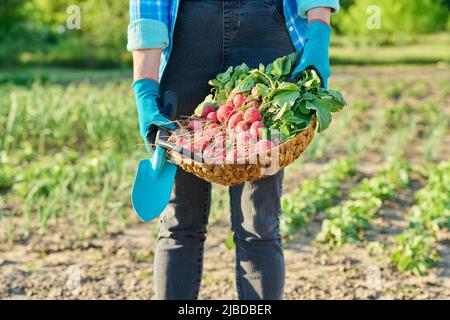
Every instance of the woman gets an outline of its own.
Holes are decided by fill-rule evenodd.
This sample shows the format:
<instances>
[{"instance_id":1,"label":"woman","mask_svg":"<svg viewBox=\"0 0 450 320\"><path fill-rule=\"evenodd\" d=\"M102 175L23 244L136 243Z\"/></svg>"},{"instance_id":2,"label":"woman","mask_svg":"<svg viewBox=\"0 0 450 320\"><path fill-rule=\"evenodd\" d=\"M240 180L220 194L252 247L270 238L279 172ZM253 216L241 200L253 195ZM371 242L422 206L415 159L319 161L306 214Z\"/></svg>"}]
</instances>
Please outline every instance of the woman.
<instances>
[{"instance_id":1,"label":"woman","mask_svg":"<svg viewBox=\"0 0 450 320\"><path fill-rule=\"evenodd\" d=\"M130 23L128 33L128 50L133 51L134 71L134 83L141 135L148 149L148 140L154 138L156 126L167 126L167 119L158 111L157 102L159 95L169 89L175 91L179 98L177 118L191 115L198 104L209 93L208 80L229 66L245 63L254 68L260 63L266 64L281 56L297 51L302 52L302 58L293 73L297 74L306 68L315 68L319 73L325 86L330 75L328 49L331 30L330 14L339 10L339 0L173 0L169 1L143 0L132 0L130 6ZM243 184L229 188L232 229L236 246L236 284L239 299L281 299L284 287L285 267L279 232L280 201L283 171L258 181ZM203 250L211 198L211 184L183 171L178 169L169 206L161 216L160 230L156 244L154 266L155 299L197 299L202 273Z\"/></svg>"}]
</instances>

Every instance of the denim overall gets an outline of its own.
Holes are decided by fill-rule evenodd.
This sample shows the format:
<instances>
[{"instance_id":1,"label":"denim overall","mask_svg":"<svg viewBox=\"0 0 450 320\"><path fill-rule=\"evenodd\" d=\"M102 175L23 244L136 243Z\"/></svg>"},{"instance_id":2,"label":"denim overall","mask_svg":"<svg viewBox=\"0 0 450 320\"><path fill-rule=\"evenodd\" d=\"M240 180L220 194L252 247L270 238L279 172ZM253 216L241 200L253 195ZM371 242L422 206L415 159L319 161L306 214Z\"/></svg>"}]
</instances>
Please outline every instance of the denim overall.
<instances>
[{"instance_id":1,"label":"denim overall","mask_svg":"<svg viewBox=\"0 0 450 320\"><path fill-rule=\"evenodd\" d=\"M259 63L267 64L279 57L295 51L284 22L282 0L183 0L180 5L174 32L173 47L170 59L161 79L161 95L168 89L175 91L179 96L178 118L191 115L196 107L210 91L207 82L231 65L235 66L244 62L251 67L257 67ZM239 299L281 299L283 294L285 271L284 259L279 232L280 201L283 171L264 179L235 186L229 188L232 227L236 251L236 286ZM203 251L211 200L211 184L179 169L177 173L169 205L161 217L160 228L155 250L154 271L155 299L197 299L202 275Z\"/></svg>"}]
</instances>

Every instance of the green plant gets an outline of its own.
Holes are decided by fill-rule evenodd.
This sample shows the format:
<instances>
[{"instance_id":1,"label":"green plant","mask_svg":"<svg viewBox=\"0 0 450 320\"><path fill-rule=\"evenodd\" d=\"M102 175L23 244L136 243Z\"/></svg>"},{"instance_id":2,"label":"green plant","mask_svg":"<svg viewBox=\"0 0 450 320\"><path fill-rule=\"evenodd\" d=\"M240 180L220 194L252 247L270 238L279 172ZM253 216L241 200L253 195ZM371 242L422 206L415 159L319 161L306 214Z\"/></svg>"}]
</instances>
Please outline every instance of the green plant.
<instances>
[{"instance_id":1,"label":"green plant","mask_svg":"<svg viewBox=\"0 0 450 320\"><path fill-rule=\"evenodd\" d=\"M418 275L422 275L427 273L427 269L439 261L439 255L434 246L439 229L446 227L450 229L450 161L444 161L430 171L427 184L414 195L418 203L409 210L409 227L395 238L395 247L392 249L391 258L392 263L401 271L410 271Z\"/></svg>"},{"instance_id":2,"label":"green plant","mask_svg":"<svg viewBox=\"0 0 450 320\"><path fill-rule=\"evenodd\" d=\"M244 111L249 108L251 101L258 101L259 109L263 116L263 124L270 129L275 129L279 131L284 142L306 128L314 117L318 120L318 132L325 130L329 125L332 119L332 112L339 112L346 104L340 92L333 90L327 90L321 87L320 79L314 70L305 71L297 82L286 82L298 57L298 53L294 53L287 56L281 57L266 66L260 64L257 69L251 69L244 63L235 67L230 67L224 72L217 75L215 79L210 80L209 84L213 87L213 94L207 96L195 111L195 115L200 117L204 108L213 105L221 107L218 112L225 112L224 105L238 95L248 102L241 107ZM218 113L219 121L224 118Z\"/></svg>"},{"instance_id":3,"label":"green plant","mask_svg":"<svg viewBox=\"0 0 450 320\"><path fill-rule=\"evenodd\" d=\"M420 115L422 119L421 128L424 136L425 152L425 156L427 160L431 161L435 160L439 157L440 153L440 147L449 129L450 119L443 111L434 104L430 103L425 103L419 106Z\"/></svg>"},{"instance_id":4,"label":"green plant","mask_svg":"<svg viewBox=\"0 0 450 320\"><path fill-rule=\"evenodd\" d=\"M415 196L417 204L411 208L409 215L409 219L411 227L417 229L435 232L444 227L450 228L450 161L444 161L437 166L429 174L427 185L416 193Z\"/></svg>"},{"instance_id":5,"label":"green plant","mask_svg":"<svg viewBox=\"0 0 450 320\"><path fill-rule=\"evenodd\" d=\"M421 233L414 229L409 229L396 237L396 246L391 255L391 260L397 267L399 271L410 271L417 275L423 275L427 274L427 269L436 263L440 260L437 252L433 247L434 238L426 234Z\"/></svg>"},{"instance_id":6,"label":"green plant","mask_svg":"<svg viewBox=\"0 0 450 320\"><path fill-rule=\"evenodd\" d=\"M332 205L334 200L338 198L341 194L340 188L342 183L347 180L350 176L354 174L356 165L354 160L350 159L343 159L330 162L321 174L317 178L304 181L298 189L283 196L282 201L281 232L283 236L289 238L295 235L299 228L303 228L306 224L314 215Z\"/></svg>"},{"instance_id":7,"label":"green plant","mask_svg":"<svg viewBox=\"0 0 450 320\"><path fill-rule=\"evenodd\" d=\"M339 29L345 34L355 36L364 37L365 40L378 43L391 42L397 43L404 42L419 34L441 31L445 29L448 18L448 10L442 3L442 1L426 0L418 0L414 1L404 0L399 0L394 2L387 0L360 0L353 3L348 9L348 11L338 17ZM376 14L380 14L380 21L381 25L370 28L367 25L369 18Z\"/></svg>"},{"instance_id":8,"label":"green plant","mask_svg":"<svg viewBox=\"0 0 450 320\"><path fill-rule=\"evenodd\" d=\"M349 195L349 199L337 206L329 208L326 213L328 217L322 223L321 231L317 235L316 240L320 242L325 242L333 244L339 247L346 242L353 241L357 241L362 239L362 232L370 226L370 222L381 207L384 201L392 198L398 188L405 188L408 184L408 175L409 167L404 160L398 159L390 162L388 168L369 179L367 178L361 181L360 185L354 188Z\"/></svg>"}]
</instances>

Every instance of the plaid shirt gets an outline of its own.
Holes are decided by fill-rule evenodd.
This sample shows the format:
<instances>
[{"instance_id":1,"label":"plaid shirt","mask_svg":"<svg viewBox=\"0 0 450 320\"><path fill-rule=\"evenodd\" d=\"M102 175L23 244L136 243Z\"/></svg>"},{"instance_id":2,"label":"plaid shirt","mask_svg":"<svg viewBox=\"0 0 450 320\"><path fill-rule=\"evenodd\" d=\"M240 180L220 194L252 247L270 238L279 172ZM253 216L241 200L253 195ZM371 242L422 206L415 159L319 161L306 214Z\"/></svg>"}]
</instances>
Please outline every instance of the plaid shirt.
<instances>
[{"instance_id":1,"label":"plaid shirt","mask_svg":"<svg viewBox=\"0 0 450 320\"><path fill-rule=\"evenodd\" d=\"M160 71L160 78L162 74L169 58L172 46L172 38L180 0L130 0L130 23L128 29L128 42L127 49L130 51L138 49L151 48L162 48L163 52L161 60ZM331 7L335 13L339 10L339 0L283 0L283 10L286 22L286 26L296 50L300 52L304 45L304 39L306 31L307 23L306 15L308 10L317 7Z\"/></svg>"}]
</instances>

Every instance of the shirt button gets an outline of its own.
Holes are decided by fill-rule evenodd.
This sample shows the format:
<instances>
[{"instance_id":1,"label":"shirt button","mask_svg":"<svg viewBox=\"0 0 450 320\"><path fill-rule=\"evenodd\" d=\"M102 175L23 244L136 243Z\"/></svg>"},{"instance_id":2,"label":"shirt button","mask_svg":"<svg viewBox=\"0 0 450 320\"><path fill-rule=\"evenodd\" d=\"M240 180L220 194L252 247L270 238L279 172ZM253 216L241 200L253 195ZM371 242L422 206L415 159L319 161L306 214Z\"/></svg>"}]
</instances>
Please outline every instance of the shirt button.
<instances>
[{"instance_id":1,"label":"shirt button","mask_svg":"<svg viewBox=\"0 0 450 320\"><path fill-rule=\"evenodd\" d=\"M291 25L289 28L289 32L290 30L292 32L294 29L293 25L292 27Z\"/></svg>"}]
</instances>

